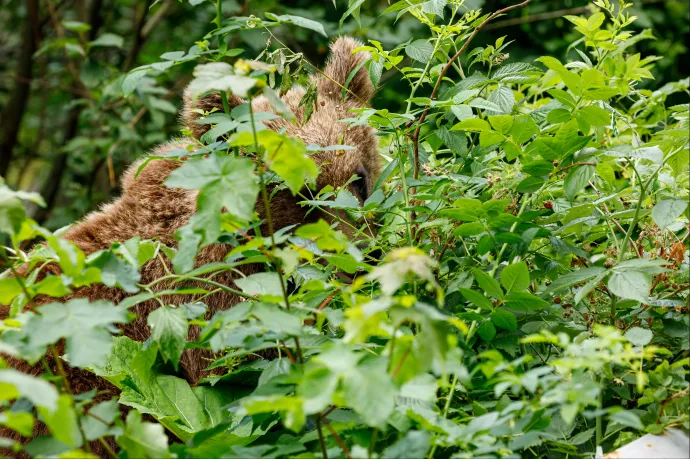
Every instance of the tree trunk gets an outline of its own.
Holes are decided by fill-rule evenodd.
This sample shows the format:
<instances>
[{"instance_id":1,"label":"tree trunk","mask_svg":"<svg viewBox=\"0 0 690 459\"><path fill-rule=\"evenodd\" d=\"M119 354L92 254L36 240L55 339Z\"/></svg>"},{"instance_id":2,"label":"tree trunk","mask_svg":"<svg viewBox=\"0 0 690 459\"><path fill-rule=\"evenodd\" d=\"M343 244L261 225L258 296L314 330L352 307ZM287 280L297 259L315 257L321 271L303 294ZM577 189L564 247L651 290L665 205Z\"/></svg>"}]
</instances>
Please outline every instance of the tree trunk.
<instances>
[{"instance_id":1,"label":"tree trunk","mask_svg":"<svg viewBox=\"0 0 690 459\"><path fill-rule=\"evenodd\" d=\"M26 19L24 24L21 48L17 67L15 87L5 108L0 116L0 124L3 136L0 145L0 176L5 177L11 163L15 144L16 144L21 123L29 99L32 76L33 55L37 49L40 35L40 21L38 15L38 0L26 0Z\"/></svg>"},{"instance_id":2,"label":"tree trunk","mask_svg":"<svg viewBox=\"0 0 690 459\"><path fill-rule=\"evenodd\" d=\"M67 152L61 150L54 159L47 177L46 181L40 191L46 203L46 207L37 208L32 217L40 224L44 222L50 214L55 203L60 187L63 175L67 165ZM103 0L94 0L89 13L89 23L91 27L88 33L88 38L90 41L95 39L103 22L102 13ZM65 127L65 132L62 140L63 146L78 135L79 119L82 108L81 106L75 106L69 111L69 115ZM79 82L74 81L75 93L79 93Z\"/></svg>"}]
</instances>

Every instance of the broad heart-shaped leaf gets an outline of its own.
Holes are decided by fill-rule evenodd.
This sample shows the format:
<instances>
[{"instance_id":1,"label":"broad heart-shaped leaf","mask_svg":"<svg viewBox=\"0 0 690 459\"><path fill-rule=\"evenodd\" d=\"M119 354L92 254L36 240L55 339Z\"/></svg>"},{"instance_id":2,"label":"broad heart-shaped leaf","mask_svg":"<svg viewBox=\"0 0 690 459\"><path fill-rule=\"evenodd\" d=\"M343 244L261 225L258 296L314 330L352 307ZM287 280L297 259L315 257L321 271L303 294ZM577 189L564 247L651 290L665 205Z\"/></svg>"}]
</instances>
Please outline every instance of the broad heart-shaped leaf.
<instances>
[{"instance_id":1,"label":"broad heart-shaped leaf","mask_svg":"<svg viewBox=\"0 0 690 459\"><path fill-rule=\"evenodd\" d=\"M593 176L596 168L592 165L582 165L572 168L568 173L564 182L564 192L566 197L571 201L576 197L578 193L586 187L589 181Z\"/></svg>"},{"instance_id":2,"label":"broad heart-shaped leaf","mask_svg":"<svg viewBox=\"0 0 690 459\"><path fill-rule=\"evenodd\" d=\"M490 318L494 325L500 328L513 332L517 330L517 320L516 315L512 313L503 309L497 309L492 312Z\"/></svg>"},{"instance_id":3,"label":"broad heart-shaped leaf","mask_svg":"<svg viewBox=\"0 0 690 459\"><path fill-rule=\"evenodd\" d=\"M520 262L511 264L507 266L502 270L500 279L503 286L507 292L513 292L522 291L528 288L530 283L530 275L526 263L522 261Z\"/></svg>"},{"instance_id":4,"label":"broad heart-shaped leaf","mask_svg":"<svg viewBox=\"0 0 690 459\"><path fill-rule=\"evenodd\" d=\"M264 130L257 133L257 143L266 150L265 160L270 169L274 171L283 178L294 196L304 185L306 179L311 185L318 175L318 168L314 162L306 153L306 147L302 141L296 138L269 130ZM254 144L253 134L249 132L234 134L229 143L234 146L245 146Z\"/></svg>"},{"instance_id":5,"label":"broad heart-shaped leaf","mask_svg":"<svg viewBox=\"0 0 690 459\"><path fill-rule=\"evenodd\" d=\"M243 221L248 221L253 217L254 209L259 190L258 179L254 173L255 165L249 159L223 155L215 152L208 157L201 159L189 160L170 174L165 182L165 186L200 190L200 200L202 195L208 199L208 206L216 205L218 209L224 208L235 217Z\"/></svg>"},{"instance_id":6,"label":"broad heart-shaped leaf","mask_svg":"<svg viewBox=\"0 0 690 459\"><path fill-rule=\"evenodd\" d=\"M127 323L127 309L115 307L112 303L105 301L97 301L92 303L85 299L71 299L68 303L51 303L40 307L41 315L31 315L20 333L26 336L27 346L24 350L31 355L40 358L45 351L46 347L64 338L66 342L67 358L71 366L86 367L104 360L111 350L113 337L111 333L116 331L114 324Z\"/></svg>"},{"instance_id":7,"label":"broad heart-shaped leaf","mask_svg":"<svg viewBox=\"0 0 690 459\"><path fill-rule=\"evenodd\" d=\"M411 58L419 62L426 63L433 57L434 46L430 42L426 40L420 39L412 42L405 47L405 53Z\"/></svg>"},{"instance_id":8,"label":"broad heart-shaped leaf","mask_svg":"<svg viewBox=\"0 0 690 459\"><path fill-rule=\"evenodd\" d=\"M667 199L656 204L652 210L652 217L655 223L663 230L672 223L684 212L688 205L687 199Z\"/></svg>"},{"instance_id":9,"label":"broad heart-shaped leaf","mask_svg":"<svg viewBox=\"0 0 690 459\"><path fill-rule=\"evenodd\" d=\"M6 401L24 397L30 401L35 407L42 407L51 412L55 411L58 406L58 393L54 386L45 380L34 377L10 368L0 368L0 401Z\"/></svg>"},{"instance_id":10,"label":"broad heart-shaped leaf","mask_svg":"<svg viewBox=\"0 0 690 459\"><path fill-rule=\"evenodd\" d=\"M157 345L161 355L166 362L171 360L176 370L178 367L179 360L184 349L187 336L188 324L185 310L181 308L175 308L166 306L162 306L150 313L147 319L147 323L151 329L151 338Z\"/></svg>"},{"instance_id":11,"label":"broad heart-shaped leaf","mask_svg":"<svg viewBox=\"0 0 690 459\"><path fill-rule=\"evenodd\" d=\"M615 271L611 276L607 284L610 291L614 294L621 298L636 300L646 304L649 300L649 293L651 286L651 277L646 273L638 271L624 270L626 271Z\"/></svg>"},{"instance_id":12,"label":"broad heart-shaped leaf","mask_svg":"<svg viewBox=\"0 0 690 459\"><path fill-rule=\"evenodd\" d=\"M168 449L168 438L165 433L162 425L154 423L142 422L141 414L134 410L130 410L127 417L125 430L122 435L117 438L118 445L126 452L128 457L137 458L148 458L152 459L173 457Z\"/></svg>"},{"instance_id":13,"label":"broad heart-shaped leaf","mask_svg":"<svg viewBox=\"0 0 690 459\"><path fill-rule=\"evenodd\" d=\"M488 274L476 268L473 268L472 271L477 282L480 288L486 292L490 296L497 299L503 299L503 292L498 282L492 277Z\"/></svg>"}]
</instances>

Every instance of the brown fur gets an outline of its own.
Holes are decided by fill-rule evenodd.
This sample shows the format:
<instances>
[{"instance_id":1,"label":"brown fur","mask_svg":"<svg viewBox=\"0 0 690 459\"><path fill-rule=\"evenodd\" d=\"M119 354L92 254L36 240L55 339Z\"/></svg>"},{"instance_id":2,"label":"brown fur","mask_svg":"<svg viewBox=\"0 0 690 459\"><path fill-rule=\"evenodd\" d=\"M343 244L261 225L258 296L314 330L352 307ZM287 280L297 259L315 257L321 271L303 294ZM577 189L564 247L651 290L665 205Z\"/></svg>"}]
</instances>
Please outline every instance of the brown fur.
<instances>
[{"instance_id":1,"label":"brown fur","mask_svg":"<svg viewBox=\"0 0 690 459\"><path fill-rule=\"evenodd\" d=\"M337 121L353 115L347 111L368 102L374 91L365 69L361 68L350 83L345 100L341 100L341 88L351 71L369 56L364 53L351 53L361 43L343 36L332 44L332 56L324 70L327 77L316 77L319 90L319 103L316 111L308 122L304 123L304 111L298 106L305 90L297 88L286 93L283 100L297 117L297 123L291 123L281 118L264 122L270 130L284 129L289 135L299 138L307 144L315 143L324 146L342 143L356 147L356 150L324 152L315 155L314 159L321 168L316 186L330 185L337 187L344 185L355 173L366 172L367 189L372 189L379 172L376 140L370 127L358 126L347 129L347 124ZM158 240L169 246L176 246L175 232L187 223L196 210L197 191L167 188L162 183L181 163L167 160L152 161L135 177L141 161L134 163L122 177L122 197L88 215L65 234L64 239L71 241L87 254L107 249L116 241L123 241L136 236ZM279 191L269 205L275 229L323 218L332 222L332 217L316 212L304 216L308 209L297 204L302 199L293 197L288 191ZM216 94L195 101L186 93L181 120L197 139L210 127L196 122L201 116L195 109L200 108L208 113L214 107L222 110L221 98ZM148 301L132 308L137 318L122 328L125 335L140 341L147 339L150 333L145 319L160 303ZM197 349L184 351L180 364L183 375L193 384L199 381L208 362L209 354ZM68 368L70 384L76 394L97 387L111 392L99 399L112 397L117 391L106 382L85 371ZM109 300L118 303L127 295L119 289L95 285L78 289L60 301L78 297ZM196 257L196 266L223 260L231 247L217 243L202 249ZM230 293L219 293L205 299L211 316L215 311L230 308L241 299ZM141 268L142 283L149 283L165 274L162 261L153 259ZM190 145L190 140L176 140L157 147L151 154L157 155ZM43 370L40 364L32 366L14 359L9 359L11 365L27 373L40 374ZM162 299L169 304L184 304L195 300L194 295L178 295ZM273 111L268 101L262 96L252 101L255 112ZM224 273L214 277L215 281L232 286L233 273ZM246 266L241 270L246 274L257 272L261 266ZM44 274L59 274L58 266L48 265ZM195 339L200 331L197 326L190 330L190 339ZM264 217L263 205L257 202L256 210L260 217ZM228 102L234 106L243 102L233 95ZM156 285L157 289L171 288L170 283L162 282ZM37 298L38 305L56 300L51 298ZM6 317L7 311L0 307L0 318ZM0 429L0 435L8 433ZM351 233L346 226L344 232Z\"/></svg>"}]
</instances>

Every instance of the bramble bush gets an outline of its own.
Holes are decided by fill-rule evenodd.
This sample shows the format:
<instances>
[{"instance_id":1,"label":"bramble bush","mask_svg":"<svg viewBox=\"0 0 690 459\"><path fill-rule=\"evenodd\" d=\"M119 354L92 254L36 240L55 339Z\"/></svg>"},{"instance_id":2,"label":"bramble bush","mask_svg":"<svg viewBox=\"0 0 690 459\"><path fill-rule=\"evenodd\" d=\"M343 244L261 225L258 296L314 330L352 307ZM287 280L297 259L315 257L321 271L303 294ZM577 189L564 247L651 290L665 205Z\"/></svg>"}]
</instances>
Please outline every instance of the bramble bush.
<instances>
[{"instance_id":1,"label":"bramble bush","mask_svg":"<svg viewBox=\"0 0 690 459\"><path fill-rule=\"evenodd\" d=\"M348 190L329 187L303 197L305 208L346 211L369 248L363 250L325 222L278 230L274 235L250 236L260 220L250 210L268 183L301 195L317 167L305 154L322 147L293 142L285 150L260 122L271 114L253 113L249 107L204 114L213 128L192 151L175 151L166 158L204 157L184 164L168 182L173 187L193 176L205 205L180 233L176 248L136 237L89 256L27 218L23 201L42 202L40 196L0 186L0 229L12 242L2 250L6 270L0 279L0 304L10 304L9 317L0 324L0 352L35 363L64 339L68 365L91 370L122 390L119 398L93 405L96 391L74 395L60 373L32 377L0 364L0 424L29 437L38 419L53 433L23 445L1 438L0 445L36 456L89 457L89 441L114 436L122 457L532 457L592 456L599 446L607 452L646 433L658 433L668 426L689 427L688 250L688 104L666 106L667 96L688 94L689 79L657 85L658 90L637 89L658 58L634 53L636 43L653 37L648 32L630 33L629 4L597 0L589 17L567 17L581 37L571 45L568 63L546 55L533 62L511 62L509 36L485 47L472 48L472 40L490 20L529 1L489 14L464 8L462 0L400 1L391 5L385 14L413 17L428 28L428 36L386 49L373 38L361 47L372 55L365 65L375 86L385 74L410 84L405 113L369 108L354 111L344 122L376 128L386 165L371 195L362 206ZM223 18L219 3L214 29L187 51L170 50L156 63L137 68L107 83L109 97L144 100L155 96L155 79L177 64L194 60L194 91L269 97L277 113L289 117L278 96L295 84L307 84L312 65L269 33L273 26L301 27L326 35L319 22L291 15ZM187 287L163 291L140 283L139 267L159 255L173 259L174 269L165 280L207 279L196 303L175 307L164 304L147 318L153 335L145 344L117 335L117 325L133 319L128 309L140 302L168 295L191 293ZM213 283L212 275L251 262L265 263L265 272L238 280L236 287L249 299L205 321L204 297L231 287ZM221 356L209 364L225 372L192 387L174 371L185 346L209 349ZM119 287L132 295L118 305L77 299L58 302L74 288L95 283ZM269 38L258 61L242 60L228 38L247 28L265 29ZM227 261L193 268L198 249L219 240L234 247ZM212 160L233 164L240 149L264 165L243 176L231 168L209 169ZM302 102L311 116L319 116L315 88L308 87ZM36 279L47 263L57 263L64 274ZM55 297L57 302L33 309L31 299L40 294ZM185 340L191 324L203 329L196 343ZM362 0L352 0L344 18L358 15ZM120 418L118 404L133 408L124 420ZM46 242L27 252L29 242L39 239ZM275 359L255 358L270 349Z\"/></svg>"}]
</instances>

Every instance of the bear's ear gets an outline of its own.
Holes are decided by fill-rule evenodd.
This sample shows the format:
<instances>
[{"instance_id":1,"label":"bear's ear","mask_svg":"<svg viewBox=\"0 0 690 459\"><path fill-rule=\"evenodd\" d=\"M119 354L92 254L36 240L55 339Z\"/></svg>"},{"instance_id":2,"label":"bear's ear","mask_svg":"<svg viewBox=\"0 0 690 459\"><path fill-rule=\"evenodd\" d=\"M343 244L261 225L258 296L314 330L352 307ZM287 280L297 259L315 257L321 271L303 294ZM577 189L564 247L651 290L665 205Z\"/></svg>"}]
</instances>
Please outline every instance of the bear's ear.
<instances>
[{"instance_id":1,"label":"bear's ear","mask_svg":"<svg viewBox=\"0 0 690 459\"><path fill-rule=\"evenodd\" d=\"M204 117L203 113L208 113L214 108L221 112L223 111L222 101L219 93L215 92L205 96L201 96L194 98L190 87L187 87L184 92L183 99L183 107L180 114L180 120L182 125L190 130L194 138L198 139L212 127L208 124L199 124L195 122ZM245 102L236 95L230 94L228 97L228 104L231 109Z\"/></svg>"},{"instance_id":2,"label":"bear's ear","mask_svg":"<svg viewBox=\"0 0 690 459\"><path fill-rule=\"evenodd\" d=\"M363 63L371 57L367 51L359 51L353 54L354 50L364 45L359 41L349 37L341 37L331 44L331 55L324 71L325 76L320 76L318 83L319 95L330 98L340 100L342 93L342 86L347 88L345 98L367 104L374 95L374 87L370 79L368 71ZM356 70L355 74L350 78L351 73Z\"/></svg>"}]
</instances>

